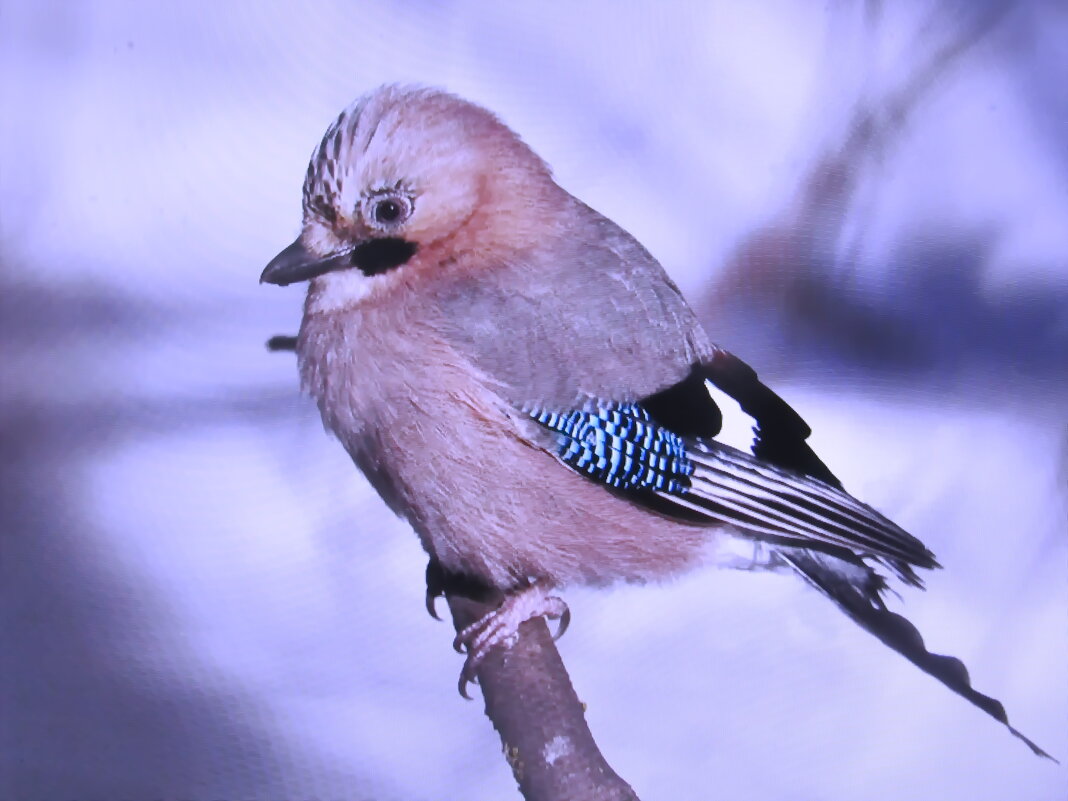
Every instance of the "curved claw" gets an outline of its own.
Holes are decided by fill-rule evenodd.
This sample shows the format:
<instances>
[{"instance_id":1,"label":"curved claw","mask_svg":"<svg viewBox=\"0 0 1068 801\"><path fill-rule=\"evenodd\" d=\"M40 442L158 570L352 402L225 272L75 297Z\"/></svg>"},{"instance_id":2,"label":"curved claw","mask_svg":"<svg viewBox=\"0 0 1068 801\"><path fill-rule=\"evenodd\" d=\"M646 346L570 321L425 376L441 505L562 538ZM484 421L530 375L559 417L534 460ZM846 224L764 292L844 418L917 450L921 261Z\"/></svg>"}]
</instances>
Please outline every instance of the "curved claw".
<instances>
[{"instance_id":1,"label":"curved claw","mask_svg":"<svg viewBox=\"0 0 1068 801\"><path fill-rule=\"evenodd\" d=\"M470 682L462 670L459 680L458 686L459 694L466 700L471 701L475 699L467 692L467 686Z\"/></svg>"},{"instance_id":2,"label":"curved claw","mask_svg":"<svg viewBox=\"0 0 1068 801\"><path fill-rule=\"evenodd\" d=\"M556 641L562 637L569 627L571 619L571 615L569 607L565 604L564 604L558 620L556 631L553 635L553 640Z\"/></svg>"},{"instance_id":3,"label":"curved claw","mask_svg":"<svg viewBox=\"0 0 1068 801\"><path fill-rule=\"evenodd\" d=\"M473 668L469 671L467 663L461 671L459 678L458 689L460 694L464 699L470 701L475 699L466 691L469 684L477 684L478 680Z\"/></svg>"},{"instance_id":4,"label":"curved claw","mask_svg":"<svg viewBox=\"0 0 1068 801\"><path fill-rule=\"evenodd\" d=\"M433 592L428 588L425 599L426 608L431 617L439 621L442 619L436 611L436 600L439 594Z\"/></svg>"},{"instance_id":5,"label":"curved claw","mask_svg":"<svg viewBox=\"0 0 1068 801\"><path fill-rule=\"evenodd\" d=\"M431 617L440 622L441 618L436 611L436 599L445 595L445 577L441 565L432 557L428 562L425 575L426 583L426 591L425 602L426 608Z\"/></svg>"}]
</instances>

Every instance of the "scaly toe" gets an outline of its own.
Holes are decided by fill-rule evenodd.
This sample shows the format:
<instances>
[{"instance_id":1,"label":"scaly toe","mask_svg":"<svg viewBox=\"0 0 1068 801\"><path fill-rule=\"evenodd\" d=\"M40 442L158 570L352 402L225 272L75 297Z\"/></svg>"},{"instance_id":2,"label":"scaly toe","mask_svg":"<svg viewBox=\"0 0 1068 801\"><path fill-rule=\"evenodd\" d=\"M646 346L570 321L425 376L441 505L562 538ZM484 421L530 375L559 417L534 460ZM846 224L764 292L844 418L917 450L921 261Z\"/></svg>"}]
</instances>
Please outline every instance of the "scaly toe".
<instances>
[{"instance_id":1,"label":"scaly toe","mask_svg":"<svg viewBox=\"0 0 1068 801\"><path fill-rule=\"evenodd\" d=\"M461 654L471 652L471 645L478 637L480 631L488 625L494 613L489 613L473 623L469 625L456 634L452 644L455 651Z\"/></svg>"},{"instance_id":2,"label":"scaly toe","mask_svg":"<svg viewBox=\"0 0 1068 801\"><path fill-rule=\"evenodd\" d=\"M456 651L467 655L459 680L458 689L463 697L470 698L466 686L475 681L478 668L491 650L501 646L509 649L518 639L518 627L526 621L541 616L559 620L554 638L559 638L566 630L570 621L569 607L560 598L546 595L544 585L534 584L506 597L499 607L463 629L454 637L453 646Z\"/></svg>"}]
</instances>

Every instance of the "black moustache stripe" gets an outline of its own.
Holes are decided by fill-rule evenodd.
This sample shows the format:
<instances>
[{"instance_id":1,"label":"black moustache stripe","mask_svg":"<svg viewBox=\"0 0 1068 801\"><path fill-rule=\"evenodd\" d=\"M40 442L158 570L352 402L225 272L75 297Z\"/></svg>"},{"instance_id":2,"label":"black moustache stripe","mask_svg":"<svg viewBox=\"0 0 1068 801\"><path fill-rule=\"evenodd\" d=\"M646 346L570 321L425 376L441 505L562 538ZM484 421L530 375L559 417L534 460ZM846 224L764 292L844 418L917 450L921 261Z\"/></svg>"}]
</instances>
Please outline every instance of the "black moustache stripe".
<instances>
[{"instance_id":1,"label":"black moustache stripe","mask_svg":"<svg viewBox=\"0 0 1068 801\"><path fill-rule=\"evenodd\" d=\"M351 253L352 262L364 275L373 276L387 272L406 263L417 251L417 244L400 238L382 238L371 240L360 245Z\"/></svg>"}]
</instances>

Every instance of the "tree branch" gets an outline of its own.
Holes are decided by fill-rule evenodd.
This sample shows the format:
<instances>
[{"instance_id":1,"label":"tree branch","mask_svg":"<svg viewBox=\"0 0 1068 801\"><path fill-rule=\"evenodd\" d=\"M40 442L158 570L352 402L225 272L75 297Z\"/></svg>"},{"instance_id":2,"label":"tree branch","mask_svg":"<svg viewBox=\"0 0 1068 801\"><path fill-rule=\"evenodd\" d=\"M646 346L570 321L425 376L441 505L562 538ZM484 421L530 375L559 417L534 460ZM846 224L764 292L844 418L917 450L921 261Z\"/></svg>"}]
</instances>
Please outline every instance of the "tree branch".
<instances>
[{"instance_id":1,"label":"tree branch","mask_svg":"<svg viewBox=\"0 0 1068 801\"><path fill-rule=\"evenodd\" d=\"M583 705L576 694L544 619L538 617L519 626L519 639L512 647L492 649L476 671L485 702L485 712L500 735L505 756L526 801L638 801L638 797L629 785L614 772L599 750L585 720ZM487 603L455 595L446 595L457 632L497 607L501 596Z\"/></svg>"}]
</instances>

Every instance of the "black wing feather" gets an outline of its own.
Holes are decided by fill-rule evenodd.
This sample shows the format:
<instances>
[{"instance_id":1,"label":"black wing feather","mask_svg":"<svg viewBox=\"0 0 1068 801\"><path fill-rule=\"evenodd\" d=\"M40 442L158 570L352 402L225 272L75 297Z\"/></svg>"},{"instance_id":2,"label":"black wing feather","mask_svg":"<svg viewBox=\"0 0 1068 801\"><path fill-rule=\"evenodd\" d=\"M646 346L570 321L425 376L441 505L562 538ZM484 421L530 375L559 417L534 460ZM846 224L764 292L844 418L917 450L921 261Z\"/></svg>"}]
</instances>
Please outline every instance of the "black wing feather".
<instances>
[{"instance_id":1,"label":"black wing feather","mask_svg":"<svg viewBox=\"0 0 1068 801\"><path fill-rule=\"evenodd\" d=\"M756 421L753 455L762 460L782 468L815 478L840 489L842 484L805 441L812 431L799 414L774 392L760 381L754 369L737 357L725 350L717 349L711 359L695 367L704 377L738 402L742 409Z\"/></svg>"}]
</instances>

